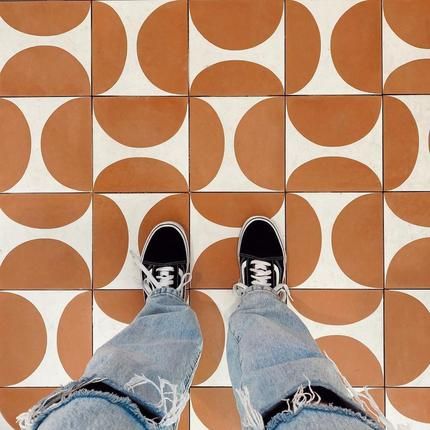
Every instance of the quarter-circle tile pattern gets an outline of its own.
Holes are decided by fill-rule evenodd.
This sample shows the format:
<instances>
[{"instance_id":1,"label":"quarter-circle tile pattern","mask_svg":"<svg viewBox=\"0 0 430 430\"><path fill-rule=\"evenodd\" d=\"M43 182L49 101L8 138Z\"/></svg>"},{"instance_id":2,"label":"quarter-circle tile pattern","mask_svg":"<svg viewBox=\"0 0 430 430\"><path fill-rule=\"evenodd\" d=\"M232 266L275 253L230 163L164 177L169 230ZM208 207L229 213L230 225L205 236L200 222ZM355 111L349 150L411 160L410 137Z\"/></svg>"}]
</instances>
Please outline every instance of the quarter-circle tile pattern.
<instances>
[{"instance_id":1,"label":"quarter-circle tile pattern","mask_svg":"<svg viewBox=\"0 0 430 430\"><path fill-rule=\"evenodd\" d=\"M430 313L423 303L413 296L404 292L386 291L385 304L386 309L385 316L386 360L386 370L387 384L392 385L404 385L416 379L430 364L430 358L428 352L430 349L430 339L427 335L430 329Z\"/></svg>"},{"instance_id":2,"label":"quarter-circle tile pattern","mask_svg":"<svg viewBox=\"0 0 430 430\"><path fill-rule=\"evenodd\" d=\"M102 98L96 98L94 102L94 111L98 122L105 132L113 139L123 145L136 148L150 147L162 144L176 134L184 121L187 109L187 101L185 98L167 97L104 97Z\"/></svg>"},{"instance_id":3,"label":"quarter-circle tile pattern","mask_svg":"<svg viewBox=\"0 0 430 430\"><path fill-rule=\"evenodd\" d=\"M291 0L286 0L286 40L288 44L288 48L286 51L286 70L287 80L286 85L287 93L291 94L296 92L303 88L312 78L317 68L319 62L321 50L321 39L319 29L316 21L311 12L304 5L297 1Z\"/></svg>"},{"instance_id":4,"label":"quarter-circle tile pattern","mask_svg":"<svg viewBox=\"0 0 430 430\"><path fill-rule=\"evenodd\" d=\"M234 0L212 0L204 2L197 0L191 0L190 5L190 13L194 24L202 35L211 43L223 49L230 50L242 50L252 48L262 43L270 37L278 26L283 14L283 4L282 0L268 0L246 1L238 2ZM253 31L248 30L253 27Z\"/></svg>"},{"instance_id":5,"label":"quarter-circle tile pattern","mask_svg":"<svg viewBox=\"0 0 430 430\"><path fill-rule=\"evenodd\" d=\"M62 314L58 324L57 335L57 347L60 360L65 370L71 379L78 379L83 373L87 363L92 355L92 347L91 328L92 324L91 307L91 292L84 292L73 298L67 305Z\"/></svg>"},{"instance_id":6,"label":"quarter-circle tile pattern","mask_svg":"<svg viewBox=\"0 0 430 430\"><path fill-rule=\"evenodd\" d=\"M111 88L118 80L124 68L127 54L127 40L125 28L120 18L113 8L106 3L100 2L95 2L92 6L93 21L92 28L92 50L93 72L93 79L94 93L99 94L104 92ZM109 27L109 31L105 30Z\"/></svg>"},{"instance_id":7,"label":"quarter-circle tile pattern","mask_svg":"<svg viewBox=\"0 0 430 430\"><path fill-rule=\"evenodd\" d=\"M299 195L291 194L287 194L286 201L287 243L287 282L290 287L294 287L304 282L313 272L318 262L320 256L322 239L321 228L318 217L309 203Z\"/></svg>"},{"instance_id":8,"label":"quarter-circle tile pattern","mask_svg":"<svg viewBox=\"0 0 430 430\"><path fill-rule=\"evenodd\" d=\"M190 294L190 302L191 306L195 312L199 321L203 339L203 349L199 364L192 384L197 385L202 383L210 377L216 370L223 354L225 342L225 330L222 317L214 301L206 294L200 291L192 291Z\"/></svg>"},{"instance_id":9,"label":"quarter-circle tile pattern","mask_svg":"<svg viewBox=\"0 0 430 430\"><path fill-rule=\"evenodd\" d=\"M88 194L46 194L42 195L26 194L8 194L0 196L0 208L9 218L22 225L33 228L46 229L56 228L67 225L83 216L88 209L91 203L91 196Z\"/></svg>"},{"instance_id":10,"label":"quarter-circle tile pattern","mask_svg":"<svg viewBox=\"0 0 430 430\"><path fill-rule=\"evenodd\" d=\"M16 294L5 292L0 292L0 313L2 316L2 324L0 324L0 334L2 342L2 359L0 363L0 384L3 386L11 385L20 382L33 373L42 361L46 351L47 343L47 334L44 321L38 309L28 300Z\"/></svg>"},{"instance_id":11,"label":"quarter-circle tile pattern","mask_svg":"<svg viewBox=\"0 0 430 430\"><path fill-rule=\"evenodd\" d=\"M19 245L6 255L0 267L0 284L1 288L8 288L12 285L14 289L87 289L91 288L91 280L88 266L81 255L73 248L69 245L61 241L54 239L33 239Z\"/></svg>"},{"instance_id":12,"label":"quarter-circle tile pattern","mask_svg":"<svg viewBox=\"0 0 430 430\"><path fill-rule=\"evenodd\" d=\"M172 165L160 160L147 158L128 158L116 162L105 168L97 177L94 187L94 191L122 192L120 191L137 192L148 192L162 190L173 192L187 191L187 185L186 180L180 172Z\"/></svg>"},{"instance_id":13,"label":"quarter-circle tile pattern","mask_svg":"<svg viewBox=\"0 0 430 430\"><path fill-rule=\"evenodd\" d=\"M190 123L190 183L191 189L195 190L203 188L210 183L213 178L217 175L223 159L224 151L224 132L222 124L215 110L206 101L193 97L190 101L190 117L193 119Z\"/></svg>"},{"instance_id":14,"label":"quarter-circle tile pattern","mask_svg":"<svg viewBox=\"0 0 430 430\"><path fill-rule=\"evenodd\" d=\"M18 107L10 101L4 99L0 99L0 112L2 119L0 123L0 191L6 191L18 182L23 175L27 167L31 151L31 136L29 127L24 115Z\"/></svg>"},{"instance_id":15,"label":"quarter-circle tile pattern","mask_svg":"<svg viewBox=\"0 0 430 430\"><path fill-rule=\"evenodd\" d=\"M61 48L52 46L35 46L23 50L16 54L7 61L0 73L0 94L17 96L60 95L69 96L74 95L88 95L90 92L90 84L88 75L81 63L67 51Z\"/></svg>"},{"instance_id":16,"label":"quarter-circle tile pattern","mask_svg":"<svg viewBox=\"0 0 430 430\"><path fill-rule=\"evenodd\" d=\"M383 284L382 261L383 252L382 235L382 210L381 199L378 194L368 194L360 197L351 202L344 208L338 216L333 227L332 236L332 246L334 255L339 266L347 276L360 284L375 288L381 288Z\"/></svg>"},{"instance_id":17,"label":"quarter-circle tile pattern","mask_svg":"<svg viewBox=\"0 0 430 430\"><path fill-rule=\"evenodd\" d=\"M334 65L342 78L353 87L365 92L376 93L381 92L381 17L380 4L379 0L366 0L358 3L351 7L338 21L333 30L331 38L331 53Z\"/></svg>"},{"instance_id":18,"label":"quarter-circle tile pattern","mask_svg":"<svg viewBox=\"0 0 430 430\"><path fill-rule=\"evenodd\" d=\"M73 99L60 106L47 120L42 131L41 144L42 155L46 166L48 170L57 181L70 188L81 191L87 191L91 189L92 181L92 142L91 103L89 99L79 98L81 99Z\"/></svg>"},{"instance_id":19,"label":"quarter-circle tile pattern","mask_svg":"<svg viewBox=\"0 0 430 430\"><path fill-rule=\"evenodd\" d=\"M86 1L71 1L65 4L60 1L52 1L50 2L26 2L22 4L16 3L4 3L0 4L0 11L2 18L8 25L21 32L32 35L43 36L47 36L56 35L67 32L78 26L87 16L90 10L90 2Z\"/></svg>"},{"instance_id":20,"label":"quarter-circle tile pattern","mask_svg":"<svg viewBox=\"0 0 430 430\"><path fill-rule=\"evenodd\" d=\"M381 365L373 353L366 345L351 337L338 335L336 336L327 336L317 339L317 343L321 350L326 352L329 357L335 361L340 371L353 386L365 386L369 385L376 386L382 386L384 380Z\"/></svg>"},{"instance_id":21,"label":"quarter-circle tile pattern","mask_svg":"<svg viewBox=\"0 0 430 430\"><path fill-rule=\"evenodd\" d=\"M105 196L99 195L95 195L94 200L94 229L93 233L94 265L94 288L100 288L105 286L115 279L121 270L127 255L129 243L127 223L123 214L115 202Z\"/></svg>"},{"instance_id":22,"label":"quarter-circle tile pattern","mask_svg":"<svg viewBox=\"0 0 430 430\"><path fill-rule=\"evenodd\" d=\"M190 91L192 95L200 95L215 94L219 96L239 96L244 94L257 95L271 95L282 94L283 90L282 84L277 76L269 69L259 64L241 60L230 60L217 63L208 67L199 73L193 81Z\"/></svg>"},{"instance_id":23,"label":"quarter-circle tile pattern","mask_svg":"<svg viewBox=\"0 0 430 430\"><path fill-rule=\"evenodd\" d=\"M284 180L283 176L284 162L283 144L284 140L284 127L283 123L284 111L284 102L282 98L269 98L259 102L246 112L238 124L235 134L235 156L242 171L251 181L264 188L274 190L280 190L283 186ZM257 161L256 154L259 154Z\"/></svg>"},{"instance_id":24,"label":"quarter-circle tile pattern","mask_svg":"<svg viewBox=\"0 0 430 430\"><path fill-rule=\"evenodd\" d=\"M143 24L139 32L137 42L137 54L139 62L143 72L150 81L159 88L165 91L176 94L186 93L188 80L188 54L187 31L187 2L184 0L176 0L164 4L156 9L146 20Z\"/></svg>"}]
</instances>

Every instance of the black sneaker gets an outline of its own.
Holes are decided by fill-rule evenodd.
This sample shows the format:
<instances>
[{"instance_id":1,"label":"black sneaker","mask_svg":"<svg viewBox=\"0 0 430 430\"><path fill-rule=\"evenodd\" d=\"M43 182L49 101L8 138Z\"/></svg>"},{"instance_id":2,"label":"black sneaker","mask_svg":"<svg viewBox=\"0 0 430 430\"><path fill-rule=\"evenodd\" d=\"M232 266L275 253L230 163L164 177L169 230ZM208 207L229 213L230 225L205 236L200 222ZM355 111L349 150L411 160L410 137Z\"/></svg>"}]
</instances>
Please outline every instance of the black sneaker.
<instances>
[{"instance_id":1,"label":"black sneaker","mask_svg":"<svg viewBox=\"0 0 430 430\"><path fill-rule=\"evenodd\" d=\"M239 238L238 251L238 255L240 270L240 278L239 282L235 284L233 288L239 295L243 295L247 288L253 286L270 287L279 295L282 301L286 301L288 294L288 287L284 284L285 272L285 253L283 243L280 235L276 227L270 219L262 216L255 216L246 221L241 230Z\"/></svg>"},{"instance_id":2,"label":"black sneaker","mask_svg":"<svg viewBox=\"0 0 430 430\"><path fill-rule=\"evenodd\" d=\"M174 288L180 292L182 298L185 298L185 285L190 282L192 276L188 273L189 267L189 247L187 238L183 229L179 224L172 222L164 222L155 226L149 235L144 245L139 265L142 271L143 288L147 297L156 289L166 287Z\"/></svg>"}]
</instances>

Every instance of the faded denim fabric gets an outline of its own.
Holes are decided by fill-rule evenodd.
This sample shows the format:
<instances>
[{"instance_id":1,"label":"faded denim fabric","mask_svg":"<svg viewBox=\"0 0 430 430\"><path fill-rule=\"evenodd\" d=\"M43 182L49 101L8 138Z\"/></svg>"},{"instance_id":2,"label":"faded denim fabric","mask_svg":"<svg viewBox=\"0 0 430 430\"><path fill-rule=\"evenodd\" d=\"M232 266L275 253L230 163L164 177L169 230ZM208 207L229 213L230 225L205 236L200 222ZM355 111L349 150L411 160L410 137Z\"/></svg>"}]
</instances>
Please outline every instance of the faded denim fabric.
<instances>
[{"instance_id":1,"label":"faded denim fabric","mask_svg":"<svg viewBox=\"0 0 430 430\"><path fill-rule=\"evenodd\" d=\"M163 288L155 291L148 299L144 308L131 324L98 350L88 365L83 378L66 386L52 398L47 398L21 419L22 428L34 430L110 429L133 430L175 429L181 410L188 398L188 391L200 356L202 345L201 334L195 314L173 289ZM334 429L366 430L382 428L370 420L353 400L334 365L321 352L300 319L268 288L254 287L246 291L237 310L231 315L227 347L228 364L243 428L255 430ZM299 398L301 386L324 387L341 397L351 408L326 405L313 400L298 403L269 417L265 414L287 397ZM86 384L101 381L115 389L116 393L86 389Z\"/></svg>"}]
</instances>

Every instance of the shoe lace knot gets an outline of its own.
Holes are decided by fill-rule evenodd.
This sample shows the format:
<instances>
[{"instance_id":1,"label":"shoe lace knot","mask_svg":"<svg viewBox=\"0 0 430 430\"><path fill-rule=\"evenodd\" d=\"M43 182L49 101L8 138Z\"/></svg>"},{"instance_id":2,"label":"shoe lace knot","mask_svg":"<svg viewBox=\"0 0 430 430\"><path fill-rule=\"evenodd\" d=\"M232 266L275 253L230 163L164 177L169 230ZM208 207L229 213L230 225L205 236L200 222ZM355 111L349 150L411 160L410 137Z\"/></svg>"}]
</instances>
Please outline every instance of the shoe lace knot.
<instances>
[{"instance_id":1,"label":"shoe lace knot","mask_svg":"<svg viewBox=\"0 0 430 430\"><path fill-rule=\"evenodd\" d=\"M191 273L185 272L180 268L177 268L180 281L178 286L174 288L175 276L175 267L171 265L162 266L149 268L143 264L139 256L135 253L131 252L136 264L146 276L143 282L143 289L148 296L155 290L161 288L169 287L177 289L182 295L186 285L191 281Z\"/></svg>"},{"instance_id":2,"label":"shoe lace knot","mask_svg":"<svg viewBox=\"0 0 430 430\"><path fill-rule=\"evenodd\" d=\"M251 279L250 285L239 282L233 285L233 289L236 294L240 296L243 296L249 287L272 287L272 273L273 271L271 262L255 259L254 259L249 262L250 267ZM285 304L288 297L292 302L292 298L288 286L282 282L273 287L273 291Z\"/></svg>"}]
</instances>

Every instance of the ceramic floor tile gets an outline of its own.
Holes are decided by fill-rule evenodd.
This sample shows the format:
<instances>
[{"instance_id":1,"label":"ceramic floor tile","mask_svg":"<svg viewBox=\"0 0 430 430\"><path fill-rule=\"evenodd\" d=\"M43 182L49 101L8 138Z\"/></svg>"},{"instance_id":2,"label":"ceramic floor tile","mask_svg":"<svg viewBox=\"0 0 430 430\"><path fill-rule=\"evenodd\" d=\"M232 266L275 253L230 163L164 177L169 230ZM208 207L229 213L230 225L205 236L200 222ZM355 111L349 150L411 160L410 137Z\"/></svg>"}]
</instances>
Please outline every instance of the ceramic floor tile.
<instances>
[{"instance_id":1,"label":"ceramic floor tile","mask_svg":"<svg viewBox=\"0 0 430 430\"><path fill-rule=\"evenodd\" d=\"M231 386L230 376L229 376L226 353L226 347L228 324L229 317L236 307L239 302L239 298L231 290L197 290L193 289L190 293L190 305L196 313L198 319L201 327L204 346L198 367L192 385L197 386Z\"/></svg>"},{"instance_id":2,"label":"ceramic floor tile","mask_svg":"<svg viewBox=\"0 0 430 430\"><path fill-rule=\"evenodd\" d=\"M21 386L26 387L57 386L65 384L71 379L80 378L91 355L92 332L91 319L91 292L72 291L0 291L0 304L2 319L5 323L0 326L3 358L0 367L0 386Z\"/></svg>"},{"instance_id":3,"label":"ceramic floor tile","mask_svg":"<svg viewBox=\"0 0 430 430\"><path fill-rule=\"evenodd\" d=\"M187 94L188 77L187 72L188 57L187 50L187 0L138 0L128 1L120 0L118 1L93 2L93 23L92 28L94 93L110 95L156 95Z\"/></svg>"},{"instance_id":4,"label":"ceramic floor tile","mask_svg":"<svg viewBox=\"0 0 430 430\"><path fill-rule=\"evenodd\" d=\"M101 346L129 324L130 324L142 308L144 304L144 295L142 290L98 290L94 292L93 315L93 348L94 352Z\"/></svg>"},{"instance_id":5,"label":"ceramic floor tile","mask_svg":"<svg viewBox=\"0 0 430 430\"><path fill-rule=\"evenodd\" d=\"M46 388L30 388L26 387L24 388L0 388L0 428L3 430L20 429L16 421L16 417L25 410L27 410L43 397L51 393L55 389L50 387Z\"/></svg>"},{"instance_id":6,"label":"ceramic floor tile","mask_svg":"<svg viewBox=\"0 0 430 430\"><path fill-rule=\"evenodd\" d=\"M356 94L381 93L381 0L331 0L329 3L311 0L301 0L297 1L287 0L286 45L286 89L288 94Z\"/></svg>"},{"instance_id":7,"label":"ceramic floor tile","mask_svg":"<svg viewBox=\"0 0 430 430\"><path fill-rule=\"evenodd\" d=\"M386 288L395 289L404 289L408 288L417 289L430 289L430 273L428 267L428 263L430 255L430 193L426 192L420 193L395 192L393 193L385 193L384 218Z\"/></svg>"},{"instance_id":8,"label":"ceramic floor tile","mask_svg":"<svg viewBox=\"0 0 430 430\"><path fill-rule=\"evenodd\" d=\"M0 25L0 39L9 43L3 43L0 52L0 95L9 96L90 95L91 59L91 1L85 1L27 1L2 1L0 5L1 18Z\"/></svg>"},{"instance_id":9,"label":"ceramic floor tile","mask_svg":"<svg viewBox=\"0 0 430 430\"><path fill-rule=\"evenodd\" d=\"M429 135L430 131L430 96L412 95L414 96L384 96L384 186L386 190L413 191L430 191L430 185Z\"/></svg>"},{"instance_id":10,"label":"ceramic floor tile","mask_svg":"<svg viewBox=\"0 0 430 430\"><path fill-rule=\"evenodd\" d=\"M382 98L378 96L299 96L287 98L286 146L286 161L287 191L381 191L382 175L382 117L381 110Z\"/></svg>"},{"instance_id":11,"label":"ceramic floor tile","mask_svg":"<svg viewBox=\"0 0 430 430\"><path fill-rule=\"evenodd\" d=\"M188 138L187 99L176 97L99 97L94 99L94 116L93 129L94 151L94 190L105 192L159 192L188 191Z\"/></svg>"},{"instance_id":12,"label":"ceramic floor tile","mask_svg":"<svg viewBox=\"0 0 430 430\"><path fill-rule=\"evenodd\" d=\"M0 191L17 192L58 192L89 191L92 187L91 173L92 165L91 154L92 150L91 133L91 102L89 98L69 98L57 97L33 98L22 98L0 99L0 116L2 120L0 124Z\"/></svg>"},{"instance_id":13,"label":"ceramic floor tile","mask_svg":"<svg viewBox=\"0 0 430 430\"><path fill-rule=\"evenodd\" d=\"M425 0L400 1L396 0L384 0L383 5L383 68L384 92L394 94L430 94L430 39L428 17L430 13L430 3Z\"/></svg>"},{"instance_id":14,"label":"ceramic floor tile","mask_svg":"<svg viewBox=\"0 0 430 430\"><path fill-rule=\"evenodd\" d=\"M189 215L189 201L188 194L113 194L102 195L98 194L94 196L94 288L123 289L141 289L141 272L129 250L140 256L140 254L146 239L153 227L160 222L170 220L180 223L188 233Z\"/></svg>"},{"instance_id":15,"label":"ceramic floor tile","mask_svg":"<svg viewBox=\"0 0 430 430\"><path fill-rule=\"evenodd\" d=\"M91 282L92 249L91 236L91 194L0 194L0 223L1 239L0 262L0 289L91 289Z\"/></svg>"},{"instance_id":16,"label":"ceramic floor tile","mask_svg":"<svg viewBox=\"0 0 430 430\"><path fill-rule=\"evenodd\" d=\"M190 82L190 91L192 95L238 96L283 94L284 68L284 5L282 0L246 0L239 2L232 0L190 0L189 40L190 64L189 78Z\"/></svg>"},{"instance_id":17,"label":"ceramic floor tile","mask_svg":"<svg viewBox=\"0 0 430 430\"><path fill-rule=\"evenodd\" d=\"M415 430L426 430L430 429L430 388L388 388L386 395L386 417L395 425L404 425Z\"/></svg>"},{"instance_id":18,"label":"ceramic floor tile","mask_svg":"<svg viewBox=\"0 0 430 430\"><path fill-rule=\"evenodd\" d=\"M380 289L376 291L326 290L293 290L290 305L298 314L306 325L322 350L335 362L342 373L353 386L384 386L383 299L383 293Z\"/></svg>"},{"instance_id":19,"label":"ceramic floor tile","mask_svg":"<svg viewBox=\"0 0 430 430\"><path fill-rule=\"evenodd\" d=\"M385 297L385 333L386 355L386 382L388 386L430 387L430 339L428 335L430 327L430 290L403 290L401 291L387 291Z\"/></svg>"},{"instance_id":20,"label":"ceramic floor tile","mask_svg":"<svg viewBox=\"0 0 430 430\"><path fill-rule=\"evenodd\" d=\"M190 430L222 430L227 428L233 430L240 430L240 419L238 414L232 389L228 387L218 388L207 387L203 388L196 387L191 389L190 398L191 396Z\"/></svg>"},{"instance_id":21,"label":"ceramic floor tile","mask_svg":"<svg viewBox=\"0 0 430 430\"><path fill-rule=\"evenodd\" d=\"M204 342L203 354L192 385L190 400L182 415L179 430L240 428L225 357L228 319L240 300L230 289L238 279L237 246L241 224L256 213L272 218L286 240L287 280L294 301L289 304L359 392L366 387L393 424L430 430L430 347L427 334L430 328L430 172L428 149L430 114L430 34L428 30L430 7L428 0L61 0L0 1L0 54L0 314L7 324L0 324L1 361L0 366L0 429L16 428L15 416L59 385L79 377L94 351L132 321L144 303L140 272L129 251L139 254L153 226L169 219L183 224L190 240L192 282L189 298L201 325Z\"/></svg>"},{"instance_id":22,"label":"ceramic floor tile","mask_svg":"<svg viewBox=\"0 0 430 430\"><path fill-rule=\"evenodd\" d=\"M190 212L191 234L191 248L192 288L229 288L239 279L239 272L237 262L237 249L238 237L242 224L250 217L257 214L266 216L273 219L283 236L285 223L284 210L284 194L280 193L192 193ZM214 264L222 258L223 264Z\"/></svg>"},{"instance_id":23,"label":"ceramic floor tile","mask_svg":"<svg viewBox=\"0 0 430 430\"><path fill-rule=\"evenodd\" d=\"M287 282L290 287L331 289L346 288L350 289L383 288L383 277L382 198L381 193L360 194L356 193L307 193L305 194L287 194L286 204L287 242Z\"/></svg>"},{"instance_id":24,"label":"ceramic floor tile","mask_svg":"<svg viewBox=\"0 0 430 430\"><path fill-rule=\"evenodd\" d=\"M284 186L284 99L280 97L263 98L243 97L212 97L210 98L191 98L190 105L190 185L193 191L268 191L273 190L282 191Z\"/></svg>"}]
</instances>

